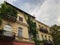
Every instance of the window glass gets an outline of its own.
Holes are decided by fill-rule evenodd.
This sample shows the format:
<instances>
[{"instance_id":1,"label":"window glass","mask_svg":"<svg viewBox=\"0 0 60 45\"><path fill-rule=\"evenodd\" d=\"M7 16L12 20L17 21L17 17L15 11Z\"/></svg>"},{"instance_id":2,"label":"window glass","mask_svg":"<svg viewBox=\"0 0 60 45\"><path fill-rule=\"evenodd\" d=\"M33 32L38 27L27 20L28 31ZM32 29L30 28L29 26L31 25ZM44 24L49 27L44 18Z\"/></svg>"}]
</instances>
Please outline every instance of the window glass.
<instances>
[{"instance_id":1,"label":"window glass","mask_svg":"<svg viewBox=\"0 0 60 45\"><path fill-rule=\"evenodd\" d=\"M22 37L22 28L20 26L18 29L18 37Z\"/></svg>"},{"instance_id":2,"label":"window glass","mask_svg":"<svg viewBox=\"0 0 60 45\"><path fill-rule=\"evenodd\" d=\"M40 36L42 36L42 40L44 40L43 34Z\"/></svg>"},{"instance_id":3,"label":"window glass","mask_svg":"<svg viewBox=\"0 0 60 45\"><path fill-rule=\"evenodd\" d=\"M50 41L50 37L49 35L49 39Z\"/></svg>"},{"instance_id":4,"label":"window glass","mask_svg":"<svg viewBox=\"0 0 60 45\"><path fill-rule=\"evenodd\" d=\"M29 38L32 39L33 37L33 36L30 32L29 34Z\"/></svg>"},{"instance_id":5,"label":"window glass","mask_svg":"<svg viewBox=\"0 0 60 45\"><path fill-rule=\"evenodd\" d=\"M45 34L45 38L47 41L47 36Z\"/></svg>"},{"instance_id":6,"label":"window glass","mask_svg":"<svg viewBox=\"0 0 60 45\"><path fill-rule=\"evenodd\" d=\"M37 34L37 39L40 40L39 38L39 34Z\"/></svg>"},{"instance_id":7,"label":"window glass","mask_svg":"<svg viewBox=\"0 0 60 45\"><path fill-rule=\"evenodd\" d=\"M19 21L23 21L23 18L19 16Z\"/></svg>"}]
</instances>

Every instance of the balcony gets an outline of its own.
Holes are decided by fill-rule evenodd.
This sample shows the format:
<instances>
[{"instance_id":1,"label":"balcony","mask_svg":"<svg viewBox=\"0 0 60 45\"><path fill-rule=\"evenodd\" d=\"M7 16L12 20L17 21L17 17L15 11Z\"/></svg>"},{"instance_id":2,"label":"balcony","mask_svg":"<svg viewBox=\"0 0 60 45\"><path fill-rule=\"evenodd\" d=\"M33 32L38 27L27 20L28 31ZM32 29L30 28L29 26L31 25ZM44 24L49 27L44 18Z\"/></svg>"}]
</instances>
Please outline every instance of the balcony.
<instances>
[{"instance_id":1,"label":"balcony","mask_svg":"<svg viewBox=\"0 0 60 45\"><path fill-rule=\"evenodd\" d=\"M40 32L47 33L48 33L48 30L43 28L40 28Z\"/></svg>"},{"instance_id":2,"label":"balcony","mask_svg":"<svg viewBox=\"0 0 60 45\"><path fill-rule=\"evenodd\" d=\"M0 31L0 40L14 40L15 38L15 33L9 31L1 30Z\"/></svg>"},{"instance_id":3,"label":"balcony","mask_svg":"<svg viewBox=\"0 0 60 45\"><path fill-rule=\"evenodd\" d=\"M9 15L0 15L4 18L3 19L13 22L16 22L16 17Z\"/></svg>"},{"instance_id":4,"label":"balcony","mask_svg":"<svg viewBox=\"0 0 60 45\"><path fill-rule=\"evenodd\" d=\"M52 41L44 40L43 41L44 45L53 45L53 42Z\"/></svg>"}]
</instances>

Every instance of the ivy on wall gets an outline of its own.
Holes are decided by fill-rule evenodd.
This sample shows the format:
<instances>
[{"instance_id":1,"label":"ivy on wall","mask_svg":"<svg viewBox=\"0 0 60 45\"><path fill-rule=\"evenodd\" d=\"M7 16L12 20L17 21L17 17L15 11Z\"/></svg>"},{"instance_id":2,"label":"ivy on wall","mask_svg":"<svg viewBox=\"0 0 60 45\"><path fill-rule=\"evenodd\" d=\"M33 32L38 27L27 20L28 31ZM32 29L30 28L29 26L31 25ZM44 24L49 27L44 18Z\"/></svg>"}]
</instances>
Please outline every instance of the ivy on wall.
<instances>
[{"instance_id":1,"label":"ivy on wall","mask_svg":"<svg viewBox=\"0 0 60 45\"><path fill-rule=\"evenodd\" d=\"M0 16L0 26L2 23L2 18Z\"/></svg>"},{"instance_id":2,"label":"ivy on wall","mask_svg":"<svg viewBox=\"0 0 60 45\"><path fill-rule=\"evenodd\" d=\"M0 26L2 24L2 20L3 18L7 18L8 20L11 19L12 21L13 18L12 17L18 18L17 17L17 13L16 9L11 6L7 4L5 3L7 2L5 2L1 4L0 11ZM16 20L15 18L14 21Z\"/></svg>"},{"instance_id":3,"label":"ivy on wall","mask_svg":"<svg viewBox=\"0 0 60 45\"><path fill-rule=\"evenodd\" d=\"M5 1L2 5L1 3L0 14L2 15L6 15L6 16L8 15L12 16L17 17L17 13L16 9L11 6L7 4L6 3Z\"/></svg>"},{"instance_id":4,"label":"ivy on wall","mask_svg":"<svg viewBox=\"0 0 60 45\"><path fill-rule=\"evenodd\" d=\"M35 43L35 45L40 45L40 41L37 39L37 35L38 33L36 29L36 22L32 22L34 21L29 17L31 16L28 16L27 22L29 25L28 29L29 27L29 33L33 35L33 39Z\"/></svg>"}]
</instances>

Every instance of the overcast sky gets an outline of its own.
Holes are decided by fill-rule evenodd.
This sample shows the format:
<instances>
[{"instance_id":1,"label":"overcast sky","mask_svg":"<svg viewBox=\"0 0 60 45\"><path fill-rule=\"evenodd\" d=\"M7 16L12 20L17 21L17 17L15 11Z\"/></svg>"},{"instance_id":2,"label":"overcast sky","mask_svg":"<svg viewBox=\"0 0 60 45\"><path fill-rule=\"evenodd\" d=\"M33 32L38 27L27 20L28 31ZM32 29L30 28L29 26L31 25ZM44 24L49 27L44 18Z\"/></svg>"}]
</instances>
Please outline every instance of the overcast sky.
<instances>
[{"instance_id":1,"label":"overcast sky","mask_svg":"<svg viewBox=\"0 0 60 45\"><path fill-rule=\"evenodd\" d=\"M8 0L6 1L21 9L30 14L31 14L36 17L36 19L40 21L41 22L45 23L45 24L50 26L55 24L60 25L60 0ZM4 1L5 0L0 0L0 3Z\"/></svg>"}]
</instances>

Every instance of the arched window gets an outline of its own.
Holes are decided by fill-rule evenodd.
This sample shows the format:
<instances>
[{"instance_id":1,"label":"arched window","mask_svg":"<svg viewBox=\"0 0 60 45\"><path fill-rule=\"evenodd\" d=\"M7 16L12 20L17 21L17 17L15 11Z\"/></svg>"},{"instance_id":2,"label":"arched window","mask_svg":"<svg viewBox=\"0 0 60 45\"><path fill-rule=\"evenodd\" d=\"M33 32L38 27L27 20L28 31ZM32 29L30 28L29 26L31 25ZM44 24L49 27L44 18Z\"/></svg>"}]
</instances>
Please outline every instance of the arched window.
<instances>
[{"instance_id":1,"label":"arched window","mask_svg":"<svg viewBox=\"0 0 60 45\"><path fill-rule=\"evenodd\" d=\"M47 36L45 34L45 40L47 40Z\"/></svg>"},{"instance_id":2,"label":"arched window","mask_svg":"<svg viewBox=\"0 0 60 45\"><path fill-rule=\"evenodd\" d=\"M43 34L41 34L42 38L43 41L44 39Z\"/></svg>"},{"instance_id":3,"label":"arched window","mask_svg":"<svg viewBox=\"0 0 60 45\"><path fill-rule=\"evenodd\" d=\"M3 29L7 31L12 31L12 29L11 25L7 25L9 24L5 25Z\"/></svg>"}]
</instances>

